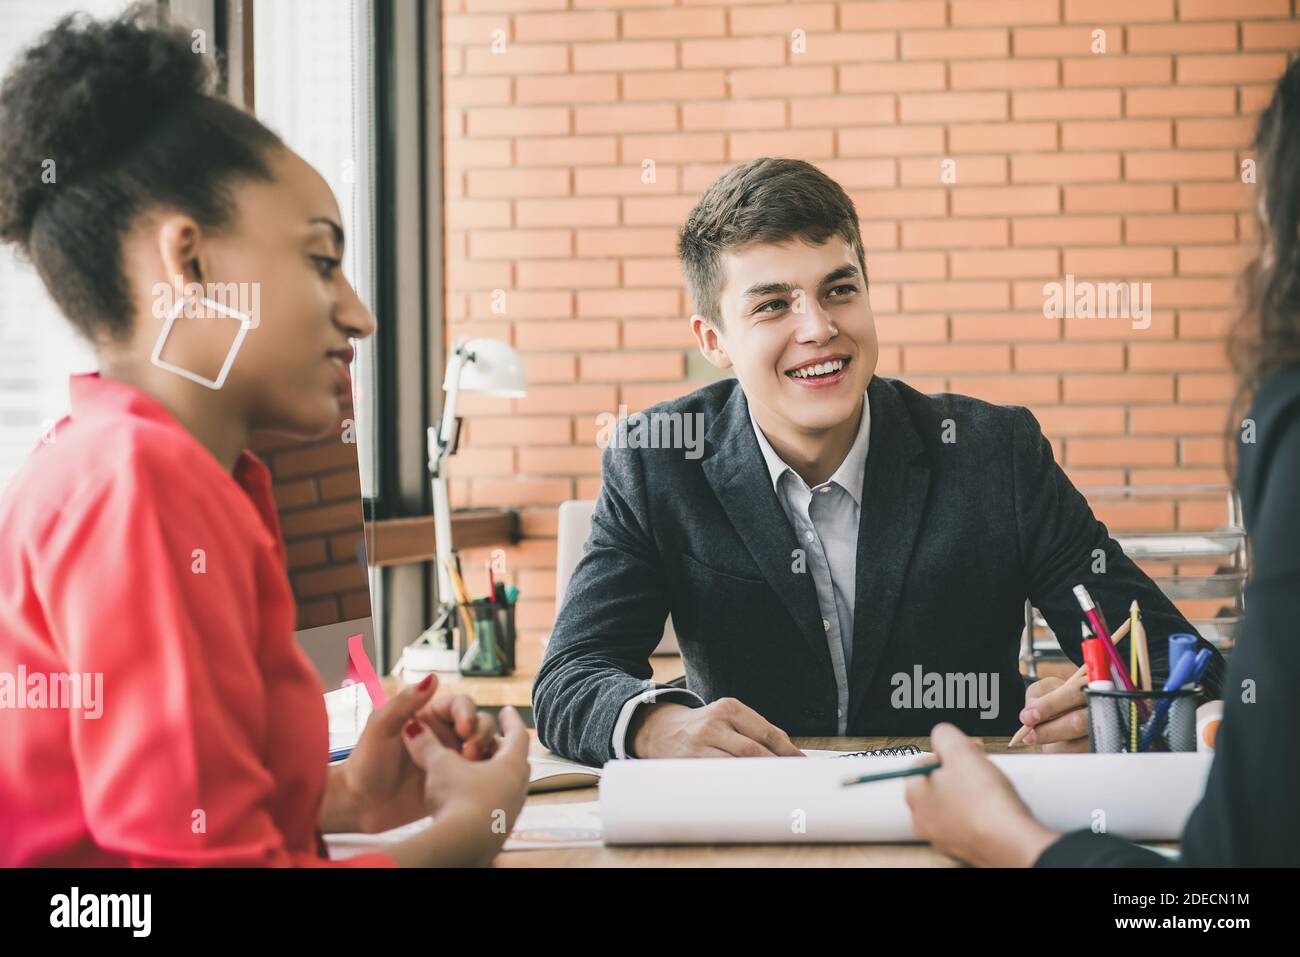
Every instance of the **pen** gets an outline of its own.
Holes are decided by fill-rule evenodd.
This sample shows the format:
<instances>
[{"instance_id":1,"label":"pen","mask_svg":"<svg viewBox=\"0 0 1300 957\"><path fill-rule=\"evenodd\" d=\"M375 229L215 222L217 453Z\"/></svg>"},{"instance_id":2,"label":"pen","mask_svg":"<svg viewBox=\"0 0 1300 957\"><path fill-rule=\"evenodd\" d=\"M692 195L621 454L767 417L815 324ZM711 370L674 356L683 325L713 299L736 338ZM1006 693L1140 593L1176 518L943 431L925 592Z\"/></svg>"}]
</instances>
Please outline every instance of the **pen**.
<instances>
[{"instance_id":1,"label":"pen","mask_svg":"<svg viewBox=\"0 0 1300 957\"><path fill-rule=\"evenodd\" d=\"M1132 691L1136 689L1121 659L1111 643L1110 636L1098 609L1084 585L1080 584L1074 587L1073 591L1078 602L1098 638L1103 639L1103 647L1124 691Z\"/></svg>"},{"instance_id":2,"label":"pen","mask_svg":"<svg viewBox=\"0 0 1300 957\"><path fill-rule=\"evenodd\" d=\"M935 762L898 770L845 778L841 783L844 787L873 782L917 776L928 775L940 767L940 762Z\"/></svg>"}]
</instances>

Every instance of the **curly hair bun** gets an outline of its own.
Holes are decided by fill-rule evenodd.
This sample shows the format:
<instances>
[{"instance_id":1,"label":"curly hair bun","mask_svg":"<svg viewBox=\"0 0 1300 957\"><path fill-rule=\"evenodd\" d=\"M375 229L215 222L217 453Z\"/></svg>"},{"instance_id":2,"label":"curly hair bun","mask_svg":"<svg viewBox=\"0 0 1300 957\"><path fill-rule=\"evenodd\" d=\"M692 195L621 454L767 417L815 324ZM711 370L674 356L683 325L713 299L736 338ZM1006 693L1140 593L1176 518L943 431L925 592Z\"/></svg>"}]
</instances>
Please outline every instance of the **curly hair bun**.
<instances>
[{"instance_id":1,"label":"curly hair bun","mask_svg":"<svg viewBox=\"0 0 1300 957\"><path fill-rule=\"evenodd\" d=\"M153 122L215 88L215 78L211 60L192 49L191 35L183 30L160 27L152 9L141 6L116 19L94 20L77 13L64 18L21 56L0 87L0 240L27 247L35 218L56 185L86 183L121 160Z\"/></svg>"}]
</instances>

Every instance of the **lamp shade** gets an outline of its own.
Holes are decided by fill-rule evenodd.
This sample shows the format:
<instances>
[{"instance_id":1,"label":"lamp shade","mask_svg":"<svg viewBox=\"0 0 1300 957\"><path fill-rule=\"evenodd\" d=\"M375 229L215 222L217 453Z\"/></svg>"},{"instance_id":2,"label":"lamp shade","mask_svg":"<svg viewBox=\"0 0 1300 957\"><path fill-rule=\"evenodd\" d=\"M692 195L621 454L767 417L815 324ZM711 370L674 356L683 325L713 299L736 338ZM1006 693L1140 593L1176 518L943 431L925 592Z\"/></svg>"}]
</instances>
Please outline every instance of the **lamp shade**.
<instances>
[{"instance_id":1,"label":"lamp shade","mask_svg":"<svg viewBox=\"0 0 1300 957\"><path fill-rule=\"evenodd\" d=\"M459 391L504 397L517 398L527 395L521 359L511 346L493 339L475 338L457 344L455 351L464 355L464 362L457 362L455 354L449 364L443 386L444 390L451 390L456 384L454 380L459 372Z\"/></svg>"}]
</instances>

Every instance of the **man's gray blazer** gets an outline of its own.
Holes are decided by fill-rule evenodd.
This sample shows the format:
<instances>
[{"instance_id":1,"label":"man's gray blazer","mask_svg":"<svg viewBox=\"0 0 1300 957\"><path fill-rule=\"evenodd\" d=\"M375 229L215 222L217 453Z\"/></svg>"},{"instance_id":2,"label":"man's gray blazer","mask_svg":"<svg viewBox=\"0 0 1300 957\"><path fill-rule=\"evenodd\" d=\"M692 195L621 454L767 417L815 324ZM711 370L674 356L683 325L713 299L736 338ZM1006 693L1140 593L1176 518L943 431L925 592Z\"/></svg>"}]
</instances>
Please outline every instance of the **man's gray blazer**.
<instances>
[{"instance_id":1,"label":"man's gray blazer","mask_svg":"<svg viewBox=\"0 0 1300 957\"><path fill-rule=\"evenodd\" d=\"M950 721L970 734L1009 735L1018 728L1025 687L1017 666L1026 597L1041 610L1070 658L1081 664L1081 614L1071 588L1084 582L1113 630L1123 621L1133 598L1139 600L1157 679L1165 677L1169 633L1195 631L1152 582L1122 552L1062 471L1031 412L952 394L925 396L899 381L874 377L868 387L872 427L861 498L848 725L849 735L926 735L938 721ZM534 715L541 743L563 756L597 765L613 758L612 731L623 704L652 686L649 659L671 611L690 689L706 701L735 697L793 736L836 734L836 686L815 588L760 452L739 382L725 379L643 413L700 414L706 431L703 449L631 447L625 419L603 453L603 481L585 553L573 574L533 688ZM988 690L997 674L997 717L981 717L979 705L948 695L937 708L909 686L928 674L983 676ZM1216 651L1203 683L1216 698L1224 665ZM945 687L958 692L963 681L944 678ZM1127 639L1118 646L1127 663Z\"/></svg>"}]
</instances>

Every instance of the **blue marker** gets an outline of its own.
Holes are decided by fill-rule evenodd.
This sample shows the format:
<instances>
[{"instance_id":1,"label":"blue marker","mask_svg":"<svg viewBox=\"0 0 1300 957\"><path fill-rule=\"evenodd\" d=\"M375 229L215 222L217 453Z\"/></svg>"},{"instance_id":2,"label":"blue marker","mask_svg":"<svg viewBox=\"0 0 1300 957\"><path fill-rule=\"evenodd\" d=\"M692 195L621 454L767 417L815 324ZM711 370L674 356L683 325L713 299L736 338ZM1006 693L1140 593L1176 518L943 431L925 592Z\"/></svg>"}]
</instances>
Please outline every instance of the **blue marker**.
<instances>
[{"instance_id":1,"label":"blue marker","mask_svg":"<svg viewBox=\"0 0 1300 957\"><path fill-rule=\"evenodd\" d=\"M1161 690L1168 692L1180 689L1191 679L1195 670L1202 660L1208 661L1209 649L1203 649L1198 655L1184 654L1179 657L1177 664ZM1163 727L1172 699L1162 698L1157 701L1153 715L1143 731L1140 746L1140 751L1148 751L1155 736Z\"/></svg>"}]
</instances>

